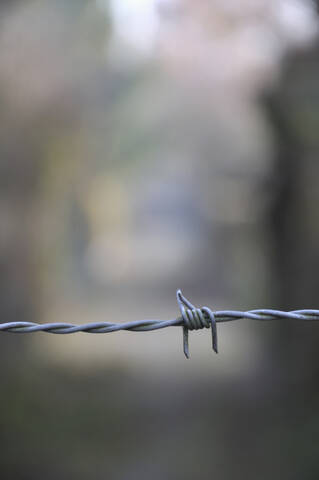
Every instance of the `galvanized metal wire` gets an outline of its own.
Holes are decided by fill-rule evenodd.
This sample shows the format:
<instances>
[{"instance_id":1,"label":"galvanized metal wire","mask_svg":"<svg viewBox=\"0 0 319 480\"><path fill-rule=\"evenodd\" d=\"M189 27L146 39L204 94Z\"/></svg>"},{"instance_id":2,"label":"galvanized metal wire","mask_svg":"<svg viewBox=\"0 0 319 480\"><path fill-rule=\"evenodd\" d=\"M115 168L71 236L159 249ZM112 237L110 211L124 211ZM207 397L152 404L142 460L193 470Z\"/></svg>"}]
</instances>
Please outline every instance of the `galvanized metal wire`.
<instances>
[{"instance_id":1,"label":"galvanized metal wire","mask_svg":"<svg viewBox=\"0 0 319 480\"><path fill-rule=\"evenodd\" d=\"M76 325L68 323L48 323L42 324L30 322L9 322L0 324L0 332L21 333L26 333L43 332L55 334L68 334L80 332L89 333L109 333L124 330L138 332L152 331L174 326L178 326L183 328L183 348L185 356L189 359L189 353L188 334L189 330L196 330L210 327L212 336L212 348L218 354L217 339L217 323L228 322L242 319L246 319L262 321L283 320L319 321L319 310L312 309L294 310L289 312L271 309L257 309L246 311L227 310L213 311L207 307L197 308L186 299L182 294L181 290L177 290L177 300L181 315L175 319L169 320L141 320L124 323L97 322L80 325Z\"/></svg>"}]
</instances>

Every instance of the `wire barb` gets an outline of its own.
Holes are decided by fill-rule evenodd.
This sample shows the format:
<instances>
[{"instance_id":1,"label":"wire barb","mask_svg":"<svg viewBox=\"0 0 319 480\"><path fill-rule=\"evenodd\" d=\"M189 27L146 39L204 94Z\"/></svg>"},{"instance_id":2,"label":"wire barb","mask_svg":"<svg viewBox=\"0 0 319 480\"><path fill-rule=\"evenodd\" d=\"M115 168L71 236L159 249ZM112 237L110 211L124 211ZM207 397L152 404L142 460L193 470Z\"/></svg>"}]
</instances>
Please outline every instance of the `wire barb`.
<instances>
[{"instance_id":1,"label":"wire barb","mask_svg":"<svg viewBox=\"0 0 319 480\"><path fill-rule=\"evenodd\" d=\"M109 333L122 330L138 332L143 332L156 330L173 326L178 326L183 328L183 345L185 357L189 358L189 330L196 330L204 328L211 328L212 338L212 348L217 354L217 323L246 319L262 321L283 320L319 321L319 310L310 309L296 310L288 312L271 309L257 309L243 312L231 310L217 311L214 312L207 307L197 308L183 296L181 290L177 290L176 294L181 316L171 320L141 320L124 323L98 322L81 325L75 325L67 323L51 323L41 324L30 322L16 322L0 323L0 332L22 333L43 332L55 334L68 334L80 332L89 333Z\"/></svg>"},{"instance_id":2,"label":"wire barb","mask_svg":"<svg viewBox=\"0 0 319 480\"><path fill-rule=\"evenodd\" d=\"M189 358L189 336L188 334L189 330L196 330L204 328L211 328L212 336L212 347L215 352L218 353L217 342L217 335L216 320L214 315L212 311L207 307L197 308L185 298L182 294L181 290L177 290L177 300L182 317L183 321L183 348L186 358Z\"/></svg>"}]
</instances>

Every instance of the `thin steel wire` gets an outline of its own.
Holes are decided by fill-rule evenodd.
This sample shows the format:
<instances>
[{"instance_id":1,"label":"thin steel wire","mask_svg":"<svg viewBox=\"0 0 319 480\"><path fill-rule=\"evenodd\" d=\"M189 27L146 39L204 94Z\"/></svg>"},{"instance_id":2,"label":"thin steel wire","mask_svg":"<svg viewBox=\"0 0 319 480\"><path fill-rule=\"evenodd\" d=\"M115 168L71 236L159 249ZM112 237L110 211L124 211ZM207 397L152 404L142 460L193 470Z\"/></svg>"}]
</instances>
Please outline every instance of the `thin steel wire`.
<instances>
[{"instance_id":1,"label":"thin steel wire","mask_svg":"<svg viewBox=\"0 0 319 480\"><path fill-rule=\"evenodd\" d=\"M204 328L211 328L212 336L212 348L217 354L217 331L216 324L221 323L244 319L263 321L284 320L319 321L319 310L311 309L294 310L289 312L271 309L257 309L246 311L227 310L213 311L207 307L196 308L183 296L181 291L177 290L177 301L182 315L172 320L141 320L124 323L97 322L80 325L76 325L68 323L48 323L42 324L30 322L9 322L0 324L0 332L23 333L43 332L55 334L68 334L80 332L87 333L108 333L125 330L128 331L141 332L152 331L174 326L183 327L183 347L185 356L189 359L188 334L189 330L196 330Z\"/></svg>"}]
</instances>

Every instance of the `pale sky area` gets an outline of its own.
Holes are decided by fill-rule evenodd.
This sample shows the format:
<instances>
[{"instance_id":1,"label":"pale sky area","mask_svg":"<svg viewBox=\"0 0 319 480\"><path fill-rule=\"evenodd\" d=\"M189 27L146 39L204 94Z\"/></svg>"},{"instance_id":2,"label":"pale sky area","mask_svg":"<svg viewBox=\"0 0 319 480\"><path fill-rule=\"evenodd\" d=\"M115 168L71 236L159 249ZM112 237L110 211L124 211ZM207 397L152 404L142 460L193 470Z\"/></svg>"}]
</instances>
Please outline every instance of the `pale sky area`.
<instances>
[{"instance_id":1,"label":"pale sky area","mask_svg":"<svg viewBox=\"0 0 319 480\"><path fill-rule=\"evenodd\" d=\"M200 4L189 0L101 0L97 0L101 9L111 15L114 42L108 43L108 57L129 65L159 56L167 67L184 70L188 62L191 70L195 65L198 72L209 72L210 79L217 82L248 82L250 91L254 91L256 87L262 87L277 78L281 60L285 54L294 48L305 48L312 42L317 32L314 3L310 0L216 0ZM214 63L214 71L208 67ZM232 57L231 67L228 61Z\"/></svg>"}]
</instances>

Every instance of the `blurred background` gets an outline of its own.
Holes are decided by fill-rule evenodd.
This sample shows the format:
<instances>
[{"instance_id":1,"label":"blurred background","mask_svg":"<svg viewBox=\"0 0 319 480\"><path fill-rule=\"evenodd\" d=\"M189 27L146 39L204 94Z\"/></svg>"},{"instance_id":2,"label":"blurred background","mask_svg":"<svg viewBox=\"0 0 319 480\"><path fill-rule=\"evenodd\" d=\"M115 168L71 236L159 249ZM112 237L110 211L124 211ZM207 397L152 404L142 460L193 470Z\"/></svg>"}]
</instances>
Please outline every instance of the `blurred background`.
<instances>
[{"instance_id":1,"label":"blurred background","mask_svg":"<svg viewBox=\"0 0 319 480\"><path fill-rule=\"evenodd\" d=\"M41 0L7 0L0 3L0 322L17 321L86 323L96 321L123 322L148 318L169 319L178 316L175 292L178 287L194 304L219 309L277 308L282 309L319 308L319 220L317 211L319 198L319 53L317 4L309 0ZM317 479L319 475L319 353L319 326L315 323L241 321L218 325L220 354L212 353L210 335L206 330L190 333L191 360L186 361L182 352L182 333L179 327L144 334L123 332L108 335L0 334L0 467L2 479L178 479Z\"/></svg>"}]
</instances>

